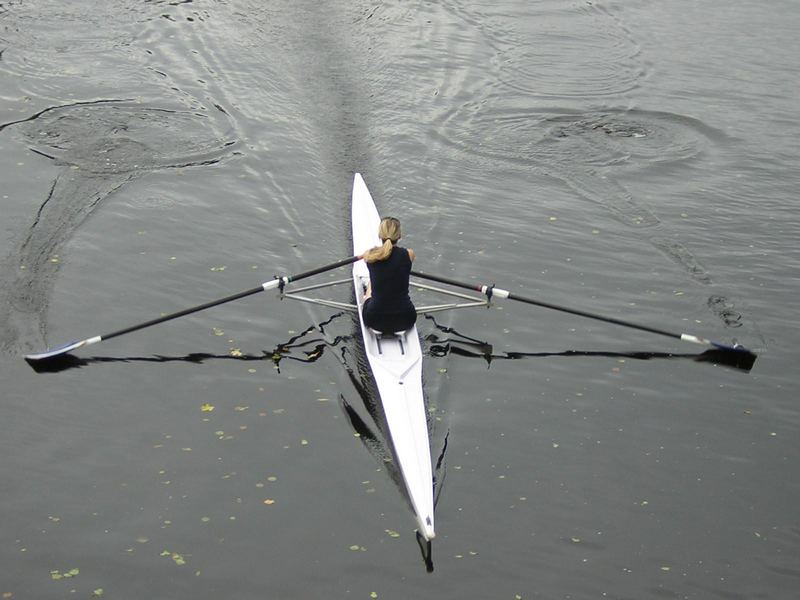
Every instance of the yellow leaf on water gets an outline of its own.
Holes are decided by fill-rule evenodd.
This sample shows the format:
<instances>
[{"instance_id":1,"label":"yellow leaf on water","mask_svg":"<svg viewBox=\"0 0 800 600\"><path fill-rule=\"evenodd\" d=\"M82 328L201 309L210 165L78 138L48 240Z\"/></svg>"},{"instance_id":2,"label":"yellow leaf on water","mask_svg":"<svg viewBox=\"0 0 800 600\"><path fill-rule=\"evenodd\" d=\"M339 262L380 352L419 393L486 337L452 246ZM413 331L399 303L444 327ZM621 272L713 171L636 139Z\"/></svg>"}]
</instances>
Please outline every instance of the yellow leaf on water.
<instances>
[{"instance_id":1,"label":"yellow leaf on water","mask_svg":"<svg viewBox=\"0 0 800 600\"><path fill-rule=\"evenodd\" d=\"M201 405L201 411L204 412L210 412L214 410L215 406L209 403L205 403Z\"/></svg>"},{"instance_id":2,"label":"yellow leaf on water","mask_svg":"<svg viewBox=\"0 0 800 600\"><path fill-rule=\"evenodd\" d=\"M275 502L275 500L270 498L266 499L262 502L266 505L273 505Z\"/></svg>"},{"instance_id":3,"label":"yellow leaf on water","mask_svg":"<svg viewBox=\"0 0 800 600\"><path fill-rule=\"evenodd\" d=\"M230 355L234 357L239 357L243 356L243 354L240 349L236 348L232 349L231 348Z\"/></svg>"},{"instance_id":4,"label":"yellow leaf on water","mask_svg":"<svg viewBox=\"0 0 800 600\"><path fill-rule=\"evenodd\" d=\"M215 336L221 336L225 335L224 329L223 331L222 329L215 327L213 327L212 330Z\"/></svg>"}]
</instances>

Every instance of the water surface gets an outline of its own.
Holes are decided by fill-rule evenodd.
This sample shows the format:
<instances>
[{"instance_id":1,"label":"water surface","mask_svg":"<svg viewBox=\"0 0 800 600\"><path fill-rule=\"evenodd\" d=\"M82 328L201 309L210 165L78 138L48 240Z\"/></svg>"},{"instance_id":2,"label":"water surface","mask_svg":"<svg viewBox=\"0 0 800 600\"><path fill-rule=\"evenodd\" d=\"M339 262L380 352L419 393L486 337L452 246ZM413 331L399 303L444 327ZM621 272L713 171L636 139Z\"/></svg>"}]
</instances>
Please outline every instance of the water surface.
<instances>
[{"instance_id":1,"label":"water surface","mask_svg":"<svg viewBox=\"0 0 800 600\"><path fill-rule=\"evenodd\" d=\"M793 598L800 573L797 385L794 368L799 225L796 208L798 136L796 94L799 12L795 3L732 3L390 2L104 2L0 2L0 373L3 403L0 592L9 598L115 597L236 598L368 597L561 598ZM382 211L399 216L423 271L496 285L555 304L748 346L761 355L750 373L694 360L701 350L676 341L543 309L497 302L493 309L449 313L420 321L438 494L434 573L426 572L382 429L379 407L363 372L354 320L335 311L260 295L87 348L60 373L35 373L20 357L29 351L114 330L349 255L349 192L354 171L362 171Z\"/></svg>"}]
</instances>

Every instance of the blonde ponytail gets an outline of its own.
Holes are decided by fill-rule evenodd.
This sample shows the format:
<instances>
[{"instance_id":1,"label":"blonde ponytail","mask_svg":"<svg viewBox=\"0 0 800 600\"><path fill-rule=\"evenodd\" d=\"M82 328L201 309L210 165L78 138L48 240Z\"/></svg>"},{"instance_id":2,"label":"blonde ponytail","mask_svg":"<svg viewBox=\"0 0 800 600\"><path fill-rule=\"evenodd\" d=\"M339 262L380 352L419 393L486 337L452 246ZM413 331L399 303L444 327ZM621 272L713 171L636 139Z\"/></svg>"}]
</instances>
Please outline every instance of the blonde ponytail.
<instances>
[{"instance_id":1,"label":"blonde ponytail","mask_svg":"<svg viewBox=\"0 0 800 600\"><path fill-rule=\"evenodd\" d=\"M367 251L364 255L364 259L368 264L385 260L391 255L393 245L391 239L385 239L383 245L375 247Z\"/></svg>"},{"instance_id":2,"label":"blonde ponytail","mask_svg":"<svg viewBox=\"0 0 800 600\"><path fill-rule=\"evenodd\" d=\"M378 234L383 243L381 246L377 246L364 253L363 258L368 263L372 263L385 260L391 255L393 244L397 242L401 236L401 229L399 220L392 217L387 217L382 220L379 226Z\"/></svg>"}]
</instances>

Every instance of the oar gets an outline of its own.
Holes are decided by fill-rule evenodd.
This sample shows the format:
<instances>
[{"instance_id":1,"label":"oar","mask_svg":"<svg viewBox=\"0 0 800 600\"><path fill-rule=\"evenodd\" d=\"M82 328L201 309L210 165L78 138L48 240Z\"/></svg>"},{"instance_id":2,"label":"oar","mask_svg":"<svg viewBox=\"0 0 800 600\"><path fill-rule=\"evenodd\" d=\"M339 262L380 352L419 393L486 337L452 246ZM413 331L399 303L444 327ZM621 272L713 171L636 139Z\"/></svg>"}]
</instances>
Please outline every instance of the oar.
<instances>
[{"instance_id":1,"label":"oar","mask_svg":"<svg viewBox=\"0 0 800 600\"><path fill-rule=\"evenodd\" d=\"M566 307L521 296L493 286L467 283L411 270L411 274L416 277L470 290L477 291L490 297L506 298L528 304L542 307L644 331L714 348L715 354L722 355L723 359L728 358L734 361L739 368L749 370L757 358L756 354L740 345L736 344L732 346L712 341L702 337L684 333L676 333L619 319L604 316ZM726 357L725 353L733 353Z\"/></svg>"},{"instance_id":2,"label":"oar","mask_svg":"<svg viewBox=\"0 0 800 600\"><path fill-rule=\"evenodd\" d=\"M278 277L263 283L259 286L226 297L189 308L141 323L129 326L113 332L72 342L42 353L25 355L25 359L29 362L35 362L54 358L80 348L168 321L213 307L234 301L257 293L283 287L287 284L353 263L360 258L356 256L348 258L304 272L295 275Z\"/></svg>"}]
</instances>

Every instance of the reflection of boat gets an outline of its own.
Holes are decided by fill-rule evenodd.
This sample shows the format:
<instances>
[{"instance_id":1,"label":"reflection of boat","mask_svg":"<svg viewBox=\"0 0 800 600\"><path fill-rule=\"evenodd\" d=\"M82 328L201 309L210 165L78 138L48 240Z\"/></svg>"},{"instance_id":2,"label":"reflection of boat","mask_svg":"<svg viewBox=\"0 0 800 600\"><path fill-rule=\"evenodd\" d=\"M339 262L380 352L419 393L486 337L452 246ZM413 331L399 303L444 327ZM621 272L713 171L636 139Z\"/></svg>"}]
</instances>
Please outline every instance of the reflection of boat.
<instances>
[{"instance_id":1,"label":"reflection of boat","mask_svg":"<svg viewBox=\"0 0 800 600\"><path fill-rule=\"evenodd\" d=\"M397 464L405 482L407 492L422 535L427 540L434 539L433 484L427 419L422 384L422 352L416 327L390 335L380 334L365 326L361 313L364 291L369 280L369 273L365 262L361 260L353 265L353 278L365 351L378 390ZM352 222L354 254L358 255L379 244L378 231L380 217L361 174L355 174L352 196Z\"/></svg>"}]
</instances>

